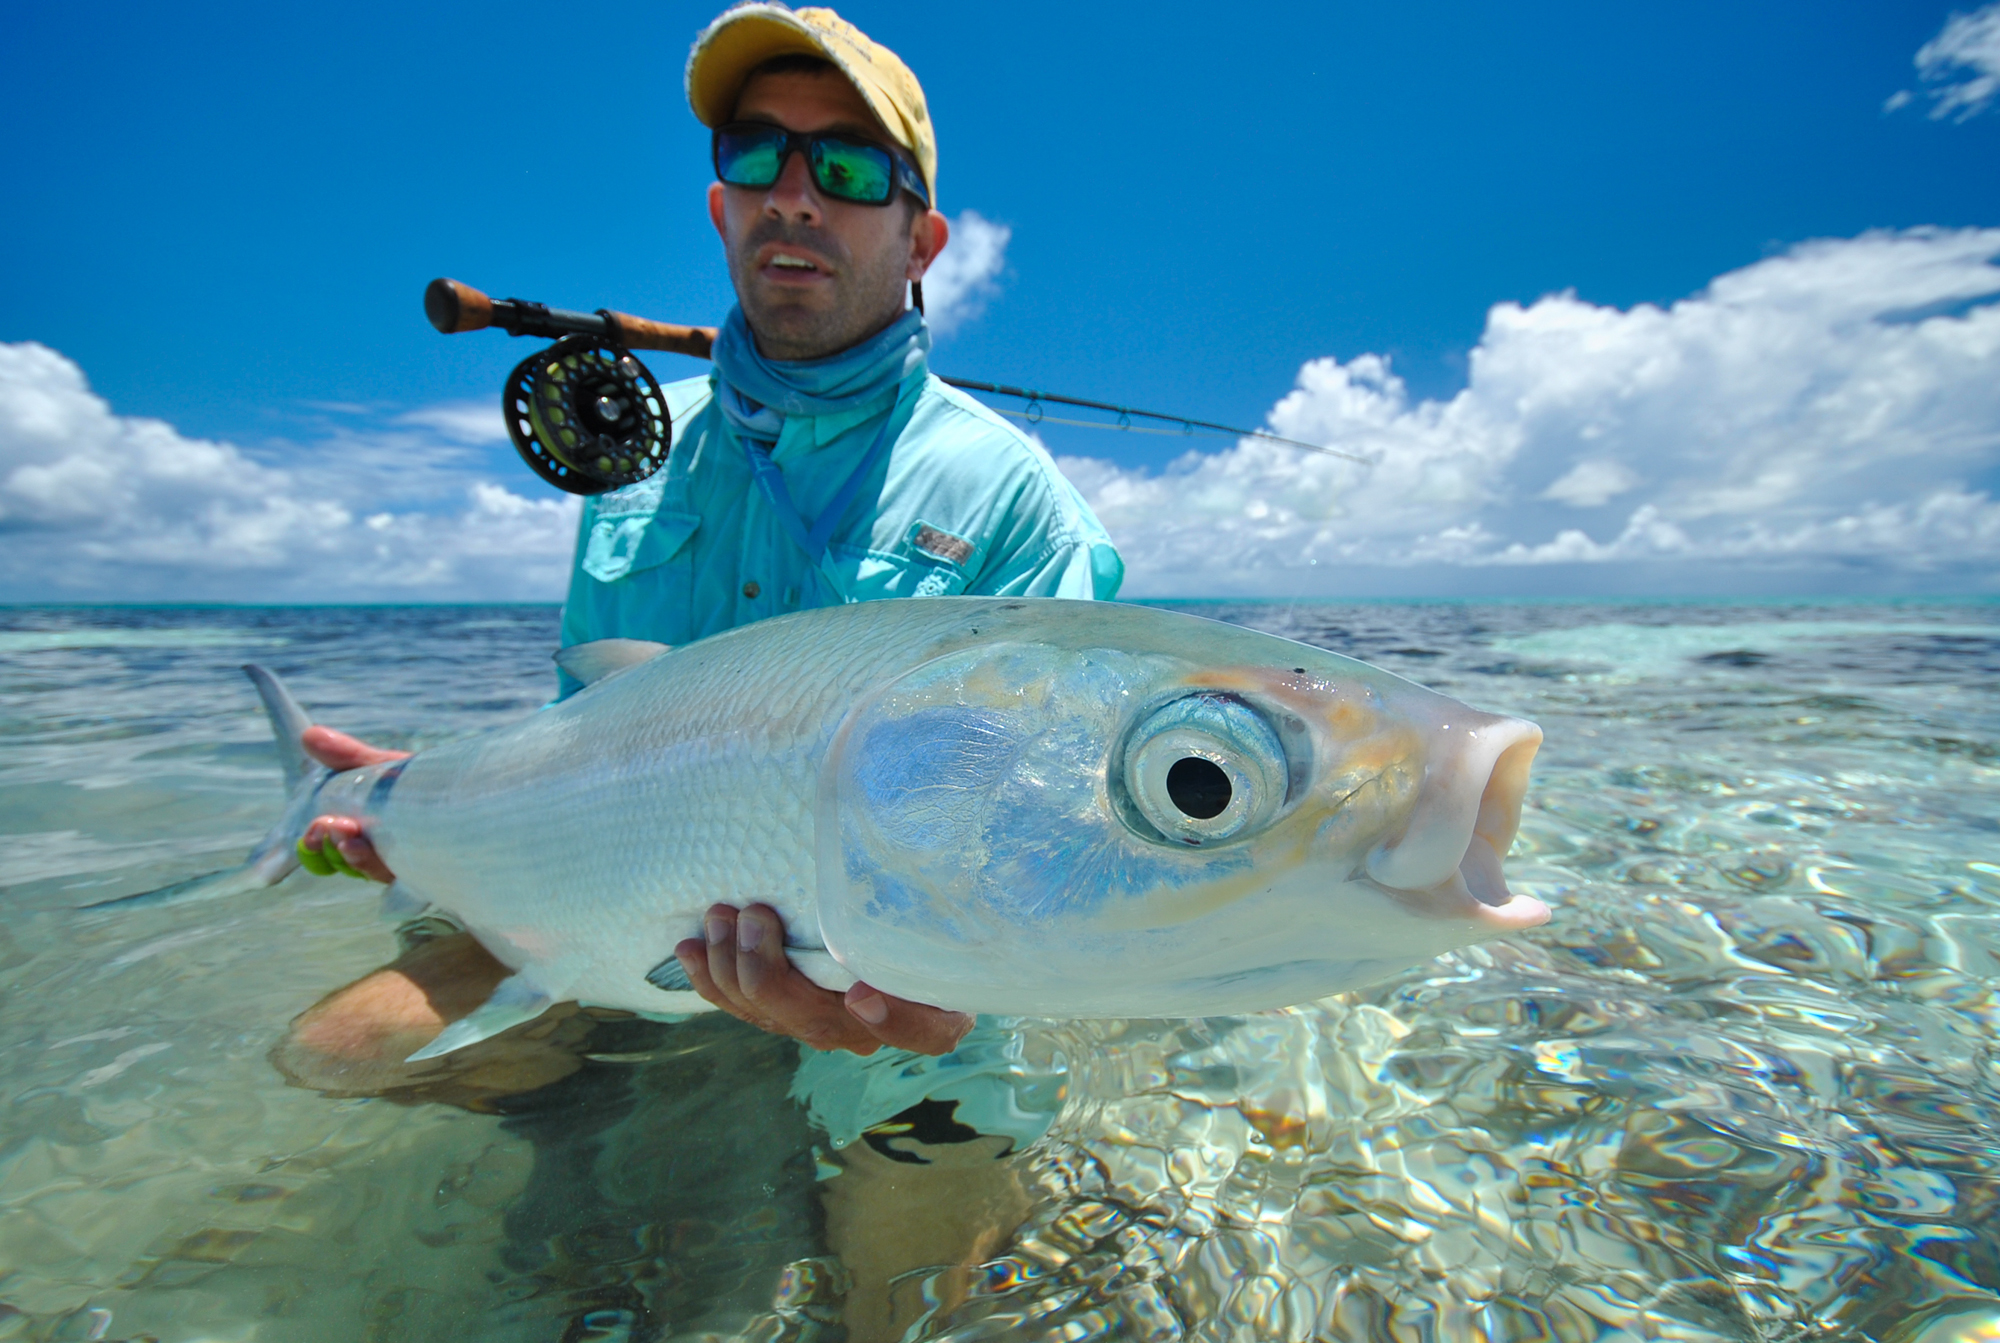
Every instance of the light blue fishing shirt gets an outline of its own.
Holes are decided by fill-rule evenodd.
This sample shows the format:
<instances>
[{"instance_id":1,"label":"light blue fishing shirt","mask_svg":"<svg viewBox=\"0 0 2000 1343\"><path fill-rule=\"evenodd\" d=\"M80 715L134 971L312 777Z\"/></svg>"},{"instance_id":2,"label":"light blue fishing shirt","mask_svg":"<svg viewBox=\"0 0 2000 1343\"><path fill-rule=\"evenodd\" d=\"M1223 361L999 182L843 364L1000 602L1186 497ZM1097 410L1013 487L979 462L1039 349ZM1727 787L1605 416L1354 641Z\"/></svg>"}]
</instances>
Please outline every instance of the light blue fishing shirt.
<instances>
[{"instance_id":1,"label":"light blue fishing shirt","mask_svg":"<svg viewBox=\"0 0 2000 1343\"><path fill-rule=\"evenodd\" d=\"M767 450L799 519L812 528L880 442L880 449L815 560L795 539L769 489L756 480L756 447L723 410L719 371L665 386L674 439L665 469L644 482L586 499L562 627L564 646L609 637L642 638L676 646L753 621L805 609L892 597L970 595L1112 598L1124 569L1108 534L1044 449L998 415L927 372L928 335L914 312L887 334L907 326L908 348L896 369L856 405L828 413L783 413Z\"/></svg>"},{"instance_id":2,"label":"light blue fishing shirt","mask_svg":"<svg viewBox=\"0 0 2000 1343\"><path fill-rule=\"evenodd\" d=\"M679 645L750 622L804 609L895 597L974 595L1111 599L1122 581L1124 567L1106 531L1044 450L996 413L928 373L929 331L914 311L853 350L810 364L777 364L757 354L739 309L718 333L715 372L665 386L674 439L665 469L643 482L586 499L562 628L563 646L616 636ZM868 1058L808 1050L793 1091L837 1148L926 1097L954 1102L959 1121L1027 1146L1044 1132L1061 1100L1061 1079L1024 1063L1019 1038L1006 1021L983 1018L954 1052L934 1060L888 1048ZM579 688L564 674L563 696Z\"/></svg>"}]
</instances>

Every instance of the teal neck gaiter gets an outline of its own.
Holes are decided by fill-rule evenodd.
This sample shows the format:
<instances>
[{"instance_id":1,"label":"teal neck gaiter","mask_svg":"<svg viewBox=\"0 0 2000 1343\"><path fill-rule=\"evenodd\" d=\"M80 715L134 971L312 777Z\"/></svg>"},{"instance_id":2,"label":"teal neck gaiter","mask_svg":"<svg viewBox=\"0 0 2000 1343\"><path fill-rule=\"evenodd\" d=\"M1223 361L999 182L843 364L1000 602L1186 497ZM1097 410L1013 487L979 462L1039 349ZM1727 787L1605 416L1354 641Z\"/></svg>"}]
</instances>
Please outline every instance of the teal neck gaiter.
<instances>
[{"instance_id":1,"label":"teal neck gaiter","mask_svg":"<svg viewBox=\"0 0 2000 1343\"><path fill-rule=\"evenodd\" d=\"M812 563L819 563L838 524L888 446L900 389L912 374L924 371L931 340L922 314L912 309L869 340L821 360L770 361L759 352L740 307L733 308L714 341L713 358L717 375L717 403L744 450L755 479L782 528ZM872 444L815 522L804 519L771 453L789 416L818 416L857 409L886 395L894 399L884 407L883 422Z\"/></svg>"},{"instance_id":2,"label":"teal neck gaiter","mask_svg":"<svg viewBox=\"0 0 2000 1343\"><path fill-rule=\"evenodd\" d=\"M772 361L759 352L740 306L732 308L712 347L722 410L741 434L774 441L785 417L823 415L852 410L895 390L910 374L925 368L931 339L923 315L913 309L868 340L820 360Z\"/></svg>"}]
</instances>

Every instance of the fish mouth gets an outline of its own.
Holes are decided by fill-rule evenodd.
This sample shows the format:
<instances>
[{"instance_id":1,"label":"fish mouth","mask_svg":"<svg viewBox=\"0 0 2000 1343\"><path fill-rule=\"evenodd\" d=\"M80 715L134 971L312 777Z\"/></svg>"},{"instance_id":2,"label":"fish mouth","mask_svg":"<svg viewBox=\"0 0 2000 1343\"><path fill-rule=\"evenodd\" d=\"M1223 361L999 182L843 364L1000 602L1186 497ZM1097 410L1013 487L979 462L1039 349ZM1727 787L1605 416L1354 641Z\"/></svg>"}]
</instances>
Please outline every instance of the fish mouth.
<instances>
[{"instance_id":1,"label":"fish mouth","mask_svg":"<svg viewBox=\"0 0 2000 1343\"><path fill-rule=\"evenodd\" d=\"M1457 729L1443 723L1438 730L1451 733L1428 764L1420 798L1402 835L1372 851L1365 865L1369 881L1418 916L1473 924L1481 937L1499 936L1537 926L1551 918L1549 908L1538 899L1508 890L1502 861L1515 838L1532 763L1543 737L1538 726L1518 719L1460 714Z\"/></svg>"}]
</instances>

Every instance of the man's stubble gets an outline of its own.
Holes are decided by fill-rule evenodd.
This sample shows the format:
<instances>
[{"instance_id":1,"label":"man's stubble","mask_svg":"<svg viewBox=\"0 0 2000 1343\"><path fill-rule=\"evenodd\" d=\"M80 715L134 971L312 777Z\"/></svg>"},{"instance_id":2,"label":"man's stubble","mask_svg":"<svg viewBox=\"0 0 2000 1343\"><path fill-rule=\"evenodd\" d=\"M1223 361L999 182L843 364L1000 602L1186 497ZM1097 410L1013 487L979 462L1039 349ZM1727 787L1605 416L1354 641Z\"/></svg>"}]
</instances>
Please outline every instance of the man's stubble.
<instances>
[{"instance_id":1,"label":"man's stubble","mask_svg":"<svg viewBox=\"0 0 2000 1343\"><path fill-rule=\"evenodd\" d=\"M790 362L826 358L867 340L899 318L904 308L906 254L904 247L885 247L879 255L858 261L835 235L820 228L766 217L753 226L728 259L733 282L760 351L768 358ZM792 243L828 259L835 268L832 301L823 305L761 283L753 268L757 251L770 243Z\"/></svg>"}]
</instances>

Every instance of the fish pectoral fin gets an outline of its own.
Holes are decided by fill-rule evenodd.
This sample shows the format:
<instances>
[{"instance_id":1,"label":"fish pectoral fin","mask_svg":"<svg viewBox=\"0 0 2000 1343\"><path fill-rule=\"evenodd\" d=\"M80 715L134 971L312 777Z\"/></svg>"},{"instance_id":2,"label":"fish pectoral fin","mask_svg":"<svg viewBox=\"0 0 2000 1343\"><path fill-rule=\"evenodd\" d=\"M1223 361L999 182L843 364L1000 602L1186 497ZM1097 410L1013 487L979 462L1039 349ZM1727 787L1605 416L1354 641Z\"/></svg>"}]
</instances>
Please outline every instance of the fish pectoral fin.
<instances>
[{"instance_id":1,"label":"fish pectoral fin","mask_svg":"<svg viewBox=\"0 0 2000 1343\"><path fill-rule=\"evenodd\" d=\"M813 949L787 947L786 955L800 972L820 987L835 992L843 992L857 982L857 977L823 948Z\"/></svg>"},{"instance_id":2,"label":"fish pectoral fin","mask_svg":"<svg viewBox=\"0 0 2000 1343\"><path fill-rule=\"evenodd\" d=\"M644 975L647 982L660 990L668 992L692 992L694 987L685 970L676 956L670 956Z\"/></svg>"},{"instance_id":3,"label":"fish pectoral fin","mask_svg":"<svg viewBox=\"0 0 2000 1343\"><path fill-rule=\"evenodd\" d=\"M427 1045L408 1056L405 1062L416 1062L438 1057L489 1038L541 1015L554 1001L552 995L524 975L517 973L497 985L487 1001L467 1016L449 1025Z\"/></svg>"},{"instance_id":4,"label":"fish pectoral fin","mask_svg":"<svg viewBox=\"0 0 2000 1343\"><path fill-rule=\"evenodd\" d=\"M559 650L554 656L557 666L584 686L590 686L618 672L648 661L670 650L670 645L649 641L620 638L608 638L575 645Z\"/></svg>"}]
</instances>

